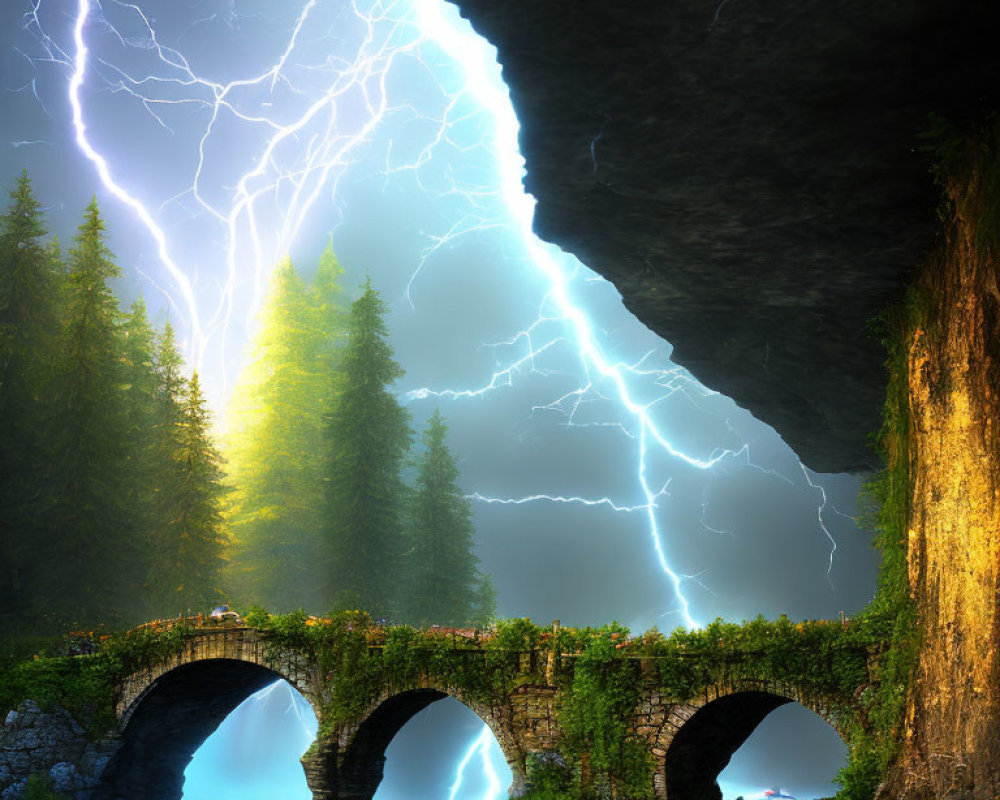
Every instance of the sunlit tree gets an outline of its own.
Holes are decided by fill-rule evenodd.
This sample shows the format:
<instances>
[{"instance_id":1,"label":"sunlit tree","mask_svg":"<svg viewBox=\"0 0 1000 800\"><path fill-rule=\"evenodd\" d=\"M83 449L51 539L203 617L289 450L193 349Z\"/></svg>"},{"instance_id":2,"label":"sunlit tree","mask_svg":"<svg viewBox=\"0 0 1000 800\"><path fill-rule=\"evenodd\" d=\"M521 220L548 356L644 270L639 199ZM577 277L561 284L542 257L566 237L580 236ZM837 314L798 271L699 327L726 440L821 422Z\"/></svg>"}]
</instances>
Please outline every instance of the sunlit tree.
<instances>
[{"instance_id":1,"label":"sunlit tree","mask_svg":"<svg viewBox=\"0 0 1000 800\"><path fill-rule=\"evenodd\" d=\"M335 255L331 239L321 255L314 280L309 287L309 334L306 341L309 352L306 357L317 366L309 378L313 384L313 392L323 404L322 412L327 413L332 396L330 388L330 377L338 372L349 319L348 304L342 284L344 271Z\"/></svg>"},{"instance_id":2,"label":"sunlit tree","mask_svg":"<svg viewBox=\"0 0 1000 800\"><path fill-rule=\"evenodd\" d=\"M319 562L324 503L322 476L325 459L323 427L336 382L337 365L344 338L345 312L340 284L342 272L330 246L321 259L313 285L307 285L287 259L276 269L253 344L250 361L241 374L229 408L227 440L232 492L225 512L234 547L226 582L232 599L245 603L252 600L280 611L302 607L323 611L328 603L319 589L324 582Z\"/></svg>"}]
</instances>

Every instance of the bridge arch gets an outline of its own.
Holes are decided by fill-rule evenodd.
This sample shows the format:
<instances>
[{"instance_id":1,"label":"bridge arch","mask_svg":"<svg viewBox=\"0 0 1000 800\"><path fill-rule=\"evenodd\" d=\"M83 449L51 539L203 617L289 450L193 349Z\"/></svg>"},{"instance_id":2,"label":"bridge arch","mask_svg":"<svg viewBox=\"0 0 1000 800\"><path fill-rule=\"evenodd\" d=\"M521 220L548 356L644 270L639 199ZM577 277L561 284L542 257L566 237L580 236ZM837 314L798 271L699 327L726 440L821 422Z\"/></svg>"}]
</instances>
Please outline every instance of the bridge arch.
<instances>
[{"instance_id":1,"label":"bridge arch","mask_svg":"<svg viewBox=\"0 0 1000 800\"><path fill-rule=\"evenodd\" d=\"M120 746L104 770L97 796L100 800L178 800L183 792L184 772L195 752L223 720L251 694L278 680L285 679L310 702L319 719L320 705L313 690L312 670L301 657L287 656L277 662L268 657L258 632L246 627L203 628L186 643L182 651L127 676L119 686L116 708Z\"/></svg>"},{"instance_id":2,"label":"bridge arch","mask_svg":"<svg viewBox=\"0 0 1000 800\"><path fill-rule=\"evenodd\" d=\"M357 722L340 728L335 745L317 742L317 746L303 758L309 783L315 798L336 798L340 800L371 800L382 780L388 745L411 718L434 702L450 697L456 699L477 714L489 728L498 742L513 775L512 786L516 789L524 786L524 758L516 743L508 713L473 700L449 686L422 685L400 690L387 690L370 706Z\"/></svg>"},{"instance_id":3,"label":"bridge arch","mask_svg":"<svg viewBox=\"0 0 1000 800\"><path fill-rule=\"evenodd\" d=\"M274 647L259 630L243 625L201 626L185 638L179 651L124 678L116 687L120 747L105 771L103 786L93 800L177 800L182 790L184 770L200 744L244 698L271 682L283 677L309 701L321 723L319 736L301 760L313 800L370 800L382 779L386 748L400 730L418 711L448 695L479 715L495 737L512 773L511 795L518 796L528 789L526 763L532 754L560 753L563 738L558 711L561 684L553 678L559 666L550 656L542 673L544 651L520 652L517 680L482 697L451 684L448 673L421 672L397 683L385 676L386 684L362 712L352 719L323 719L323 707L330 703L330 675L321 675L317 660L304 649ZM634 734L647 744L653 758L652 789L657 800L702 800L719 796L716 778L737 749L772 710L793 700L822 716L843 738L865 714L852 699L806 692L796 685L732 674L705 689L697 698L681 701L660 685L655 672L638 656L633 664L645 683L632 723Z\"/></svg>"},{"instance_id":4,"label":"bridge arch","mask_svg":"<svg viewBox=\"0 0 1000 800\"><path fill-rule=\"evenodd\" d=\"M119 734L121 745L102 775L101 796L113 800L178 800L182 793L185 770L197 750L231 712L253 693L282 678L281 674L267 667L236 659L209 659L180 665L160 675L129 707Z\"/></svg>"},{"instance_id":5,"label":"bridge arch","mask_svg":"<svg viewBox=\"0 0 1000 800\"><path fill-rule=\"evenodd\" d=\"M656 778L663 781L665 800L721 800L722 795L717 783L717 777L729 763L733 755L767 716L780 706L796 702L818 714L846 741L840 710L816 698L805 696L795 687L766 681L745 681L713 688L695 701L685 706L680 716L685 720L670 736L665 748L662 774Z\"/></svg>"}]
</instances>

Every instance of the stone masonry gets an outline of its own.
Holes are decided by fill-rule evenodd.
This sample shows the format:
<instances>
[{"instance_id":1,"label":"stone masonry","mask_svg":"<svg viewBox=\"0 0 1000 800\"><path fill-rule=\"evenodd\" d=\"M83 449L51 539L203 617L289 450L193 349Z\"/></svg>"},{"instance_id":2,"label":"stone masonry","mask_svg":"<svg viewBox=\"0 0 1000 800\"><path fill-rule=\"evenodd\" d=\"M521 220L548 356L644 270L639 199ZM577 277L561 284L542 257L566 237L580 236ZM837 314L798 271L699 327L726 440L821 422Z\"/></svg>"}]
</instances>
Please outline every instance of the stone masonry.
<instances>
[{"instance_id":1,"label":"stone masonry","mask_svg":"<svg viewBox=\"0 0 1000 800\"><path fill-rule=\"evenodd\" d=\"M412 715L445 696L452 696L469 706L491 728L512 771L511 795L516 797L528 789L526 765L529 756L559 753L562 736L557 717L559 694L555 679L556 670L571 668L565 655L558 664L541 665L542 653L522 653L520 666L524 677L509 694L485 704L464 696L461 689L424 674L413 685L388 687L357 719L340 725L318 739L303 758L303 766L315 800L370 800L382 778L385 748ZM700 697L683 703L662 693L648 664L636 663L647 684L632 721L636 735L648 743L656 768L650 777L657 800L716 796L715 777L738 747L771 710L786 702L798 702L819 714L844 736L841 714L853 712L829 700L804 695L796 686L732 676L726 683L707 688ZM130 729L139 722L138 711L159 692L183 689L183 680L170 690L168 677L184 668L193 670L196 665L225 664L234 675L237 661L261 671L263 681L283 676L311 702L321 721L325 687L316 667L297 656L269 653L259 633L244 626L199 631L180 655L131 677L123 684L118 709L126 742L130 740ZM179 795L158 794L147 783L144 798L175 798ZM690 750L709 754L701 760L690 757Z\"/></svg>"},{"instance_id":2,"label":"stone masonry","mask_svg":"<svg viewBox=\"0 0 1000 800\"><path fill-rule=\"evenodd\" d=\"M410 718L431 703L451 695L468 706L491 728L512 771L511 797L518 797L528 789L527 762L532 755L548 758L559 755L562 739L557 713L560 697L555 674L572 667L566 654L556 663L540 651L520 654L520 675L510 692L484 702L465 696L461 688L423 673L409 685L386 687L358 718L335 725L323 725L323 700L328 689L317 666L298 654L269 651L259 631L242 625L198 628L180 653L127 677L117 689L119 730L102 744L87 743L78 725L62 710L45 719L32 703L9 716L0 736L0 800L18 800L27 774L45 772L75 800L179 800L183 785L183 771L202 742L243 699L274 680L284 677L312 704L321 723L321 735L301 760L314 800L370 800L381 781L387 745ZM655 765L650 780L656 800L701 800L719 796L714 778L762 719L781 703L797 702L817 712L844 736L843 715L856 712L829 699L806 696L795 686L733 676L723 684L708 687L699 697L682 702L665 694L655 680L656 671L637 657L635 667L645 686L631 722L637 738L647 743Z\"/></svg>"},{"instance_id":3,"label":"stone masonry","mask_svg":"<svg viewBox=\"0 0 1000 800\"><path fill-rule=\"evenodd\" d=\"M92 790L98 786L103 772L120 744L113 739L97 742L90 741L85 732L66 710L59 708L43 711L33 700L26 700L15 709L8 712L0 730L0 797L4 800L19 800L24 794L28 775L39 775L48 777L54 790L76 800L88 800Z\"/></svg>"}]
</instances>

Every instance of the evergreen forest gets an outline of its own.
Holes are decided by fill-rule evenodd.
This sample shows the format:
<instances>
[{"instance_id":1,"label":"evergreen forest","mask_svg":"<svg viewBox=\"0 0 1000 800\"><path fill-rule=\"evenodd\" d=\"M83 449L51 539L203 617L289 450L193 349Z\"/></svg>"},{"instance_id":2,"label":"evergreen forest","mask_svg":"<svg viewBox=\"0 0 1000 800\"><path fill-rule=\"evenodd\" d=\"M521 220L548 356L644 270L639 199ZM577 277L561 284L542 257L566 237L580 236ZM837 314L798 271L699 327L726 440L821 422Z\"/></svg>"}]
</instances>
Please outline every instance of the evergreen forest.
<instances>
[{"instance_id":1,"label":"evergreen forest","mask_svg":"<svg viewBox=\"0 0 1000 800\"><path fill-rule=\"evenodd\" d=\"M67 250L49 230L25 172L9 190L10 200L0 219L0 634L9 639L103 625L118 629L151 619L206 612L217 603L320 614L362 608L375 617L422 626L484 625L494 614L492 583L478 568L470 506L458 486L458 471L447 444L447 422L436 411L419 438L392 388L404 372L394 360L385 321L386 305L368 281L352 302L331 242L307 278L286 258L276 269L220 435L208 407L198 374L187 367L169 320L153 319L141 295L125 309L110 287L120 273L96 199L89 204Z\"/></svg>"}]
</instances>

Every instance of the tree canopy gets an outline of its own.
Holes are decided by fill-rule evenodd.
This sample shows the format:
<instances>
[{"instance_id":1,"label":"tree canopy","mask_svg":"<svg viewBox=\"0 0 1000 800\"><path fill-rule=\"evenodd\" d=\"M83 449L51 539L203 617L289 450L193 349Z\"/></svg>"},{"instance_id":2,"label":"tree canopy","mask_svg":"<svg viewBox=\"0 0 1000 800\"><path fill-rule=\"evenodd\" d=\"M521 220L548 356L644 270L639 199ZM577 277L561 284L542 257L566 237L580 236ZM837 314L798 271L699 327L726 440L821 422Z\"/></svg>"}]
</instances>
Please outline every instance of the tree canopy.
<instances>
[{"instance_id":1,"label":"tree canopy","mask_svg":"<svg viewBox=\"0 0 1000 800\"><path fill-rule=\"evenodd\" d=\"M121 273L107 242L107 233L96 199L89 204L64 264L57 240L44 241L45 227L27 175L22 174L11 193L10 208L0 219L0 626L4 631L94 624L131 624L156 615L175 614L187 604L203 605L213 599L222 544L220 463L208 430L207 413L196 381L188 382L168 324L159 336L141 297L123 314L109 283ZM167 565L182 561L183 585ZM182 586L199 589L181 596L164 588Z\"/></svg>"},{"instance_id":2,"label":"tree canopy","mask_svg":"<svg viewBox=\"0 0 1000 800\"><path fill-rule=\"evenodd\" d=\"M423 437L425 450L420 457L408 526L407 589L403 603L403 619L414 625L461 625L486 622L493 612L492 592L488 577L481 575L477 567L478 560L473 553L474 537L470 505L457 484L459 472L446 443L447 426L437 409L429 421Z\"/></svg>"},{"instance_id":3,"label":"tree canopy","mask_svg":"<svg viewBox=\"0 0 1000 800\"><path fill-rule=\"evenodd\" d=\"M327 505L324 543L330 590L339 605L364 608L379 617L394 612L401 573L403 484L400 473L412 437L408 413L398 402L389 387L404 374L402 368L394 361L384 317L387 308L368 280L363 294L353 303L337 392L327 419L328 466L326 475Z\"/></svg>"},{"instance_id":4,"label":"tree canopy","mask_svg":"<svg viewBox=\"0 0 1000 800\"><path fill-rule=\"evenodd\" d=\"M351 305L331 242L307 281L287 258L276 267L257 332L228 409L225 459L213 440L211 419L198 374L189 374L169 321L154 321L141 295L123 312L110 284L120 273L96 199L91 201L65 258L55 238L49 238L26 172L15 181L6 213L0 215L0 629L133 624L150 618L202 611L220 600L265 604L276 611L363 608L375 615L427 626L483 623L494 612L490 579L478 571L470 506L458 486L458 470L447 445L446 422L435 412L423 437L423 451L411 462L410 414L397 400L394 386L403 374L390 345L385 303L368 282ZM404 469L413 472L413 486L404 481Z\"/></svg>"}]
</instances>

